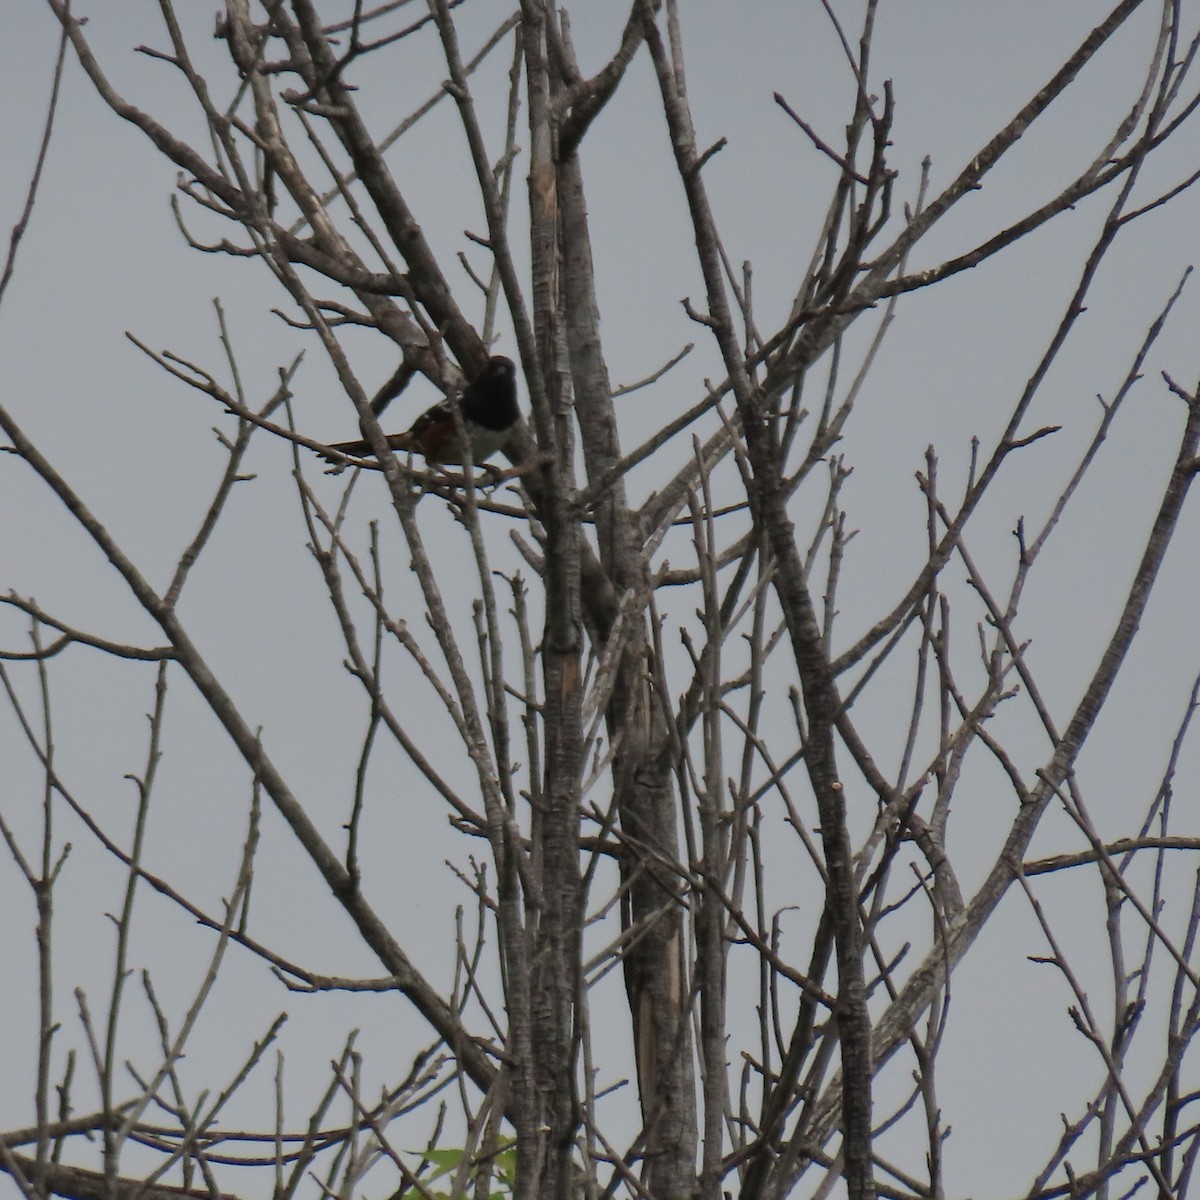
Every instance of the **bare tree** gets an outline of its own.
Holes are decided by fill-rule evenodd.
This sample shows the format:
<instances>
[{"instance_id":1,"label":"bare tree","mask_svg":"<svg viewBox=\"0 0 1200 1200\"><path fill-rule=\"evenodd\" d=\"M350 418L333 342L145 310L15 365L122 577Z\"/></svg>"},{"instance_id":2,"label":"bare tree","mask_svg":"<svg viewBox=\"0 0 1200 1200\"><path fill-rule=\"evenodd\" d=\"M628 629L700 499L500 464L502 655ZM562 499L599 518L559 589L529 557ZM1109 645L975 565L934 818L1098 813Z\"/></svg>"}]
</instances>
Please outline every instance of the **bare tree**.
<instances>
[{"instance_id":1,"label":"bare tree","mask_svg":"<svg viewBox=\"0 0 1200 1200\"><path fill-rule=\"evenodd\" d=\"M8 579L4 604L28 622L30 644L0 653L0 679L36 783L5 789L0 832L36 907L36 992L19 1018L39 1039L28 1127L0 1134L0 1166L28 1198L331 1194L694 1197L943 1196L949 1125L937 1088L956 982L998 912L1031 913L1093 1070L1046 1146L1004 1146L1024 1166L1028 1196L1186 1195L1200 1141L1187 1055L1200 1018L1195 946L1200 893L1171 863L1196 860L1200 836L1172 807L1200 681L1191 690L1155 795L1123 805L1124 825L1097 820L1081 768L1169 553L1200 459L1200 398L1168 373L1156 384L1178 424L1154 518L1110 596L1116 626L1093 644L1072 703L1049 699L1021 601L1054 572L1064 527L1127 398L1148 372L1187 278L1183 266L1148 329L1130 331L1128 372L1114 381L1080 450L1049 451L1060 431L1033 414L1116 247L1200 178L1175 153L1199 98L1186 5L1121 0L947 184L891 156L898 102L872 60L877 4L869 0L851 32L836 5L823 5L851 84L842 141L777 93L771 111L818 163L825 212L783 312L755 305L750 266L736 267L705 182L724 139L706 145L689 101L680 5L634 0L601 69L584 72L565 12L528 0L486 33L467 4L352 6L340 21L312 0L227 0L213 48L164 0L161 47L138 48L187 85L189 111L150 113L117 91L67 0L46 1L97 96L181 172L174 204L181 235L199 252L249 260L283 289L282 321L323 353L373 454L327 480L295 360L255 399L219 304L220 366L137 345L218 414L226 462L204 517L164 585L156 584L6 406L7 471L31 469L107 559L158 632L141 645L79 627ZM857 597L840 592L856 531L894 498L844 499L862 434L859 408L901 300L1019 249L1080 204L1101 215L1068 301L994 438L975 440L962 488L943 482L934 448L915 464L926 546L900 585L860 572ZM330 814L202 650L182 603L242 485L251 442L295 489L293 540L305 540L365 708L354 785ZM583 171L593 131L636 68L652 75L702 293L682 300L699 345L666 345L644 380L617 387L610 366ZM187 680L244 764L244 843L219 910L204 907L147 849L169 696ZM1120 64L1133 101L1086 161L973 242L946 254L945 221L1133 23L1157 30L1147 62ZM153 665L150 733L131 834L120 834L58 766L52 680L59 660L98 649L138 680ZM517 359L528 414L505 444L508 466L437 467L389 448L390 404L427 381L454 401L496 350ZM337 1000L345 1047L311 1094L302 1128L284 1117L283 1057L276 1060L276 1113L243 1102L285 1020L249 1031L222 982L237 964L259 966L263 985ZM456 942L433 974L419 933L391 918L372 853L384 794L373 766L390 745L405 758L406 836L418 845L449 818L458 847L438 908L458 909ZM305 903L341 908L383 977L349 977L299 961L265 936L250 894L265 871L265 805L318 872ZM59 829L66 820L123 871L111 983L101 1004L77 985L69 1014L55 961L56 900L81 888ZM390 153L437 106L456 107L484 224L451 249L435 244ZM148 970L135 1003L129 974L142 959L133 916L148 906L192 920L186 960L209 964L186 1005L165 1005ZM401 995L422 1049L377 1097L354 1034L364 993ZM214 1065L198 1098L182 1056L207 1012L250 1047L226 1076ZM1105 925L1109 952L1098 1006L1095 963L1041 889L1061 878ZM379 135L398 88L436 49L445 83ZM1034 455L1056 496L1029 525L1009 480ZM400 359L382 387L364 382L355 363L365 336ZM996 553L977 523L998 510L1015 529L1015 554ZM653 428L632 438L629 394L653 398ZM441 545L446 514L462 529L470 565ZM38 186L36 174L0 287L7 288ZM364 532L351 501L384 501ZM1003 1112L1023 1097L988 1095L1004 1142ZM988 808L967 853L959 825ZM1062 992L1048 982L1037 1003L1058 1014ZM183 134L200 115L208 143ZM158 1044L129 1043L131 1023ZM1049 828L1055 853L1032 847Z\"/></svg>"}]
</instances>

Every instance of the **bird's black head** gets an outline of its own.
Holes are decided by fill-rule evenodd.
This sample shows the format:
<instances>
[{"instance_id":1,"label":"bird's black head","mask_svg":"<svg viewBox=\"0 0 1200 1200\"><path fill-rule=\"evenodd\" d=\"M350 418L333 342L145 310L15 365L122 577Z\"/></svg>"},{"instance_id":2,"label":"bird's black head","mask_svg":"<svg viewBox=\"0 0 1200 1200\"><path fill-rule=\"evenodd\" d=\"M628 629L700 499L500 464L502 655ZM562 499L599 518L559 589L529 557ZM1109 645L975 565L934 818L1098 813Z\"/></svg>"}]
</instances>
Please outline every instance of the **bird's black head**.
<instances>
[{"instance_id":1,"label":"bird's black head","mask_svg":"<svg viewBox=\"0 0 1200 1200\"><path fill-rule=\"evenodd\" d=\"M515 424L519 417L516 382L516 369L512 360L503 356L492 356L478 376L471 382L463 393L462 402L465 415L491 429L502 429Z\"/></svg>"}]
</instances>

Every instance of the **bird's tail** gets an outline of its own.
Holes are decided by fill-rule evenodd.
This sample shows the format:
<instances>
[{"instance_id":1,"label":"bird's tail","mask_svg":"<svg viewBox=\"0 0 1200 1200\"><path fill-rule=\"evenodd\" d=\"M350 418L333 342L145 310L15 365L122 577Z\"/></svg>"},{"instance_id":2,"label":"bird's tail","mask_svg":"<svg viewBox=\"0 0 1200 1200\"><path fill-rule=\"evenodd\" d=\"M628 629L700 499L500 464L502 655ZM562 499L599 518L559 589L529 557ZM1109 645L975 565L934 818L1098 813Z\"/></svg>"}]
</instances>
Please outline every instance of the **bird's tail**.
<instances>
[{"instance_id":1,"label":"bird's tail","mask_svg":"<svg viewBox=\"0 0 1200 1200\"><path fill-rule=\"evenodd\" d=\"M368 442L364 438L350 441L329 444L327 450L336 453L318 452L327 461L336 465L344 463L342 456L365 457L371 456L373 452ZM398 452L407 452L415 449L408 434L396 434L388 436L387 441L392 450Z\"/></svg>"}]
</instances>

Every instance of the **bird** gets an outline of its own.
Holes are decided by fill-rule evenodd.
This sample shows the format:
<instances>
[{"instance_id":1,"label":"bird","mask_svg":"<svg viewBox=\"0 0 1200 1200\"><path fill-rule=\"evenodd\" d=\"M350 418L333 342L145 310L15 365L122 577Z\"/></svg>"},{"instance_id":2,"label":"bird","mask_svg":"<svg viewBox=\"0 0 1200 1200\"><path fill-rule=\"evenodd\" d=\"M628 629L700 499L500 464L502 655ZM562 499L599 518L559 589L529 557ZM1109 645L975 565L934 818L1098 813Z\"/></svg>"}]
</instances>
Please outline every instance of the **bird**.
<instances>
[{"instance_id":1,"label":"bird","mask_svg":"<svg viewBox=\"0 0 1200 1200\"><path fill-rule=\"evenodd\" d=\"M503 356L491 356L483 369L464 389L459 399L461 418L470 442L470 458L473 464L481 464L507 442L520 418L516 387L516 371L513 361ZM462 464L465 456L450 400L443 399L420 415L406 432L387 436L386 441L393 451L419 454L433 467ZM319 451L330 463L342 465L341 455L366 456L374 452L365 438L331 445L327 448L337 455Z\"/></svg>"}]
</instances>

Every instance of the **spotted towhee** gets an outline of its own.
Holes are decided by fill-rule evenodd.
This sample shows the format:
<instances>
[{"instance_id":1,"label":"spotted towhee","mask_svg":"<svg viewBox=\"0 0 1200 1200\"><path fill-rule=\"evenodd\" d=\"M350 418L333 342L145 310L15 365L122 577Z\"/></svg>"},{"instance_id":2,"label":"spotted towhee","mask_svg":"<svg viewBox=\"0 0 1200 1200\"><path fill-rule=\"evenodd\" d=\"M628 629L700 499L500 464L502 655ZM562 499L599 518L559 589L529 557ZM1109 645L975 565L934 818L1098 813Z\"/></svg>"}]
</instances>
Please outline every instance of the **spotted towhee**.
<instances>
[{"instance_id":1,"label":"spotted towhee","mask_svg":"<svg viewBox=\"0 0 1200 1200\"><path fill-rule=\"evenodd\" d=\"M462 422L470 441L471 462L479 465L504 445L511 435L520 415L517 399L515 366L507 357L493 355L479 375L466 386L459 400ZM434 405L417 418L407 432L387 436L386 440L393 451L421 454L430 465L460 464L465 457L450 402L447 398ZM365 456L373 453L365 438L331 445L329 449L340 455ZM333 455L324 455L330 463L341 464L343 460Z\"/></svg>"}]
</instances>

